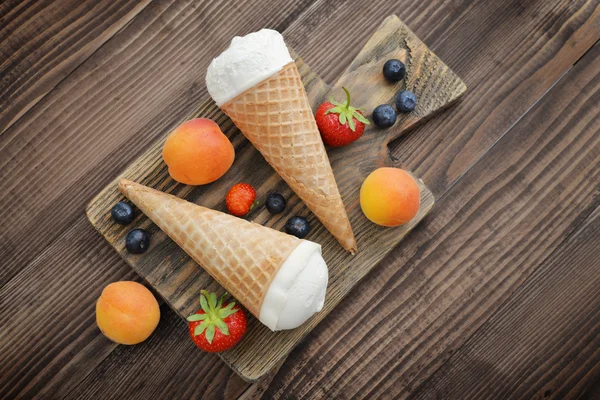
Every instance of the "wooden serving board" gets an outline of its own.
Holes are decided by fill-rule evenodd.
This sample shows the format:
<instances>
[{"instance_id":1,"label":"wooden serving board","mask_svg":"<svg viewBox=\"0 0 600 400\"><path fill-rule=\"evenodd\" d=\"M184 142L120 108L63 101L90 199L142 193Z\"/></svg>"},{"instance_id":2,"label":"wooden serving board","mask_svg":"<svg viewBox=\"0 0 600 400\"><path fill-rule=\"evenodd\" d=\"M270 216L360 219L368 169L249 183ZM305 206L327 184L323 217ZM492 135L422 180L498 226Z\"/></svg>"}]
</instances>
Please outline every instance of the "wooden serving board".
<instances>
[{"instance_id":1,"label":"wooden serving board","mask_svg":"<svg viewBox=\"0 0 600 400\"><path fill-rule=\"evenodd\" d=\"M261 224L280 230L291 215L307 216L313 228L307 239L323 245L323 255L329 267L329 283L324 310L297 329L274 333L250 316L248 332L241 343L233 349L220 354L221 358L245 380L254 382L281 363L290 352L350 291L427 214L434 204L433 195L420 179L421 206L417 216L408 224L395 228L383 228L368 221L361 211L359 203L360 186L368 174L377 168L394 164L389 156L387 143L455 101L467 90L465 84L396 17L392 16L385 20L333 88L329 87L299 58L294 56L314 109L332 93L339 100L343 99L342 86L348 87L353 96L353 105L366 107L366 115L370 116L374 107L383 103L393 104L395 94L402 89L411 89L416 95L419 104L413 113L399 116L396 126L386 130L377 129L373 124L369 125L361 138L350 146L327 151L360 249L355 257L344 250L293 193L261 156L211 100L204 102L191 117L206 117L216 121L235 146L236 159L231 169L218 181L209 185L194 187L179 184L171 179L161 157L161 150L167 133L90 202L86 212L92 224L132 267L184 318L197 310L200 290L205 289L222 292L222 288L144 215L139 215L130 226L124 227L112 222L110 215L111 206L124 198L117 190L117 181L124 177L217 210L225 211L224 198L228 189L235 183L248 182L257 189L258 199L263 201L269 192L280 191L288 200L286 211L279 215L272 215L263 207L257 207L247 218ZM136 227L147 229L152 235L151 246L144 255L131 255L124 249L126 232ZM407 78L396 84L389 84L382 76L382 64L393 57L406 62Z\"/></svg>"}]
</instances>

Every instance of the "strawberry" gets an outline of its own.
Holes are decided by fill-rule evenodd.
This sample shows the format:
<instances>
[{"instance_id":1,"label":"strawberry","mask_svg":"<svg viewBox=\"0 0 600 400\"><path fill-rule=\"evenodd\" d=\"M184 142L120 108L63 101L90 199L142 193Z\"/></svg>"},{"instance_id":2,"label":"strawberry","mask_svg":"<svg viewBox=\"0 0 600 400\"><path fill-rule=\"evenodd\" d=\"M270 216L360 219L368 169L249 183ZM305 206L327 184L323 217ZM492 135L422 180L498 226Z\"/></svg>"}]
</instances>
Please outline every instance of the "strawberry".
<instances>
[{"instance_id":1,"label":"strawberry","mask_svg":"<svg viewBox=\"0 0 600 400\"><path fill-rule=\"evenodd\" d=\"M223 304L225 293L218 301L215 293L209 293L203 289L200 299L201 309L186 319L189 321L189 332L192 339L197 346L203 350L209 352L219 352L227 350L235 346L242 338L246 332L247 322L246 316L243 310L234 302L230 302Z\"/></svg>"},{"instance_id":2,"label":"strawberry","mask_svg":"<svg viewBox=\"0 0 600 400\"><path fill-rule=\"evenodd\" d=\"M226 196L226 205L230 213L235 216L242 217L249 213L257 204L256 199L256 191L252 186L246 183L238 183L231 187Z\"/></svg>"},{"instance_id":3,"label":"strawberry","mask_svg":"<svg viewBox=\"0 0 600 400\"><path fill-rule=\"evenodd\" d=\"M322 137L325 144L331 147L338 147L347 145L355 141L363 134L365 127L369 122L359 109L350 106L350 95L347 89L343 88L347 97L345 105L334 101L332 97L329 102L322 103L317 110L315 118Z\"/></svg>"}]
</instances>

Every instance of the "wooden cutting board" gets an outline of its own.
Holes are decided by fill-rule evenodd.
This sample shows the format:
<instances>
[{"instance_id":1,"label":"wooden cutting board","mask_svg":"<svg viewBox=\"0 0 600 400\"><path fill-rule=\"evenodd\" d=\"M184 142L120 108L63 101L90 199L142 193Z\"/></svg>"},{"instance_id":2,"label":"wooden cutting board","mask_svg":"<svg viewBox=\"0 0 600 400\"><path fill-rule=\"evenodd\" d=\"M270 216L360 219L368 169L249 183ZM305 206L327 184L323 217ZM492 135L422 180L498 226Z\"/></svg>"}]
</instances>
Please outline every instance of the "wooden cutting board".
<instances>
[{"instance_id":1,"label":"wooden cutting board","mask_svg":"<svg viewBox=\"0 0 600 400\"><path fill-rule=\"evenodd\" d=\"M421 205L418 215L408 224L395 228L383 228L368 221L361 211L359 201L360 186L369 173L382 166L396 166L389 157L388 143L416 125L459 99L466 90L465 84L394 15L385 20L339 80L333 87L329 87L299 58L293 53L314 109L332 94L339 100L345 98L341 86L348 88L353 96L353 105L365 107L367 117L377 105L384 103L393 104L395 94L402 89L411 89L416 95L419 104L413 114L400 115L394 127L383 131L371 124L358 141L346 147L328 150L329 158L357 240L359 251L355 257L344 250L293 193L261 156L211 100L202 103L191 117L205 117L215 120L234 144L236 155L234 165L221 179L210 185L194 187L179 184L170 178L161 157L161 150L168 132L91 201L87 209L87 215L94 226L116 250L165 300L183 319L198 309L200 289L222 292L222 288L144 215L139 215L131 225L124 227L112 222L110 215L111 206L124 198L117 190L117 181L124 177L217 210L226 211L224 201L227 190L235 183L248 182L257 189L258 199L264 201L268 193L278 190L289 200L284 214L272 215L263 207L258 207L246 217L250 220L280 230L291 215L307 216L313 227L307 239L323 245L323 255L329 267L329 282L324 310L297 329L274 333L250 316L248 332L240 344L231 350L220 354L221 358L245 380L254 382L281 363L294 347L320 322L326 318L328 314L379 261L397 245L418 222L422 220L434 204L433 195L420 179ZM152 236L150 248L144 255L131 255L124 248L126 233L137 226L148 230ZM381 73L384 62L392 58L401 59L407 66L407 78L396 84L387 83Z\"/></svg>"}]
</instances>

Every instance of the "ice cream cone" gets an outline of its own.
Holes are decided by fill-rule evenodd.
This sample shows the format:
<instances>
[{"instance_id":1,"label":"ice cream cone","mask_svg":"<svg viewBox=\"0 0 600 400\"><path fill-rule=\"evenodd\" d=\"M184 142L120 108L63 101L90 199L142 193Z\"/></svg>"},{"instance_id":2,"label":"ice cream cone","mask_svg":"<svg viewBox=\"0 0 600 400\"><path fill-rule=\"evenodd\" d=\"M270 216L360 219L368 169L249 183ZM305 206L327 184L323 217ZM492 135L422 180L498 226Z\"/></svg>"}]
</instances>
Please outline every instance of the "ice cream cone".
<instances>
[{"instance_id":1,"label":"ice cream cone","mask_svg":"<svg viewBox=\"0 0 600 400\"><path fill-rule=\"evenodd\" d=\"M356 241L330 165L329 160L311 109L305 89L295 63L291 62L284 66L280 71L243 92L220 107L261 153L269 163L311 210L346 250L354 254L357 249Z\"/></svg>"},{"instance_id":2,"label":"ice cream cone","mask_svg":"<svg viewBox=\"0 0 600 400\"><path fill-rule=\"evenodd\" d=\"M206 208L128 180L122 179L119 184L119 190L129 199L231 294L238 300L255 316L260 319L260 311L266 294L277 272L294 249L303 241L292 236L230 215Z\"/></svg>"}]
</instances>

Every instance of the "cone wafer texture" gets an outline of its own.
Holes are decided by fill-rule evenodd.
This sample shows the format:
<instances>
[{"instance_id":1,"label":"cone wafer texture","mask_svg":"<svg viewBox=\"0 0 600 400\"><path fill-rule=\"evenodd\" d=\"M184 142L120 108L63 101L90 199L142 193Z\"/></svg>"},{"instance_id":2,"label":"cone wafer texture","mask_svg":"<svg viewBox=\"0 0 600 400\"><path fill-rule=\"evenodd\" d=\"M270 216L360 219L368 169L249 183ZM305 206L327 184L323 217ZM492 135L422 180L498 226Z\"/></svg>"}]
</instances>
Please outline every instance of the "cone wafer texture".
<instances>
[{"instance_id":1,"label":"cone wafer texture","mask_svg":"<svg viewBox=\"0 0 600 400\"><path fill-rule=\"evenodd\" d=\"M291 252L302 242L295 237L230 215L206 208L170 195L127 180L120 180L119 189L129 199L231 294L238 300L256 317L260 319L260 311L265 296L273 279Z\"/></svg>"},{"instance_id":2,"label":"cone wafer texture","mask_svg":"<svg viewBox=\"0 0 600 400\"><path fill-rule=\"evenodd\" d=\"M261 153L269 163L320 220L345 249L353 253L357 250L356 241L321 138L296 64L293 62L286 65L281 71L242 93L220 107Z\"/></svg>"}]
</instances>

